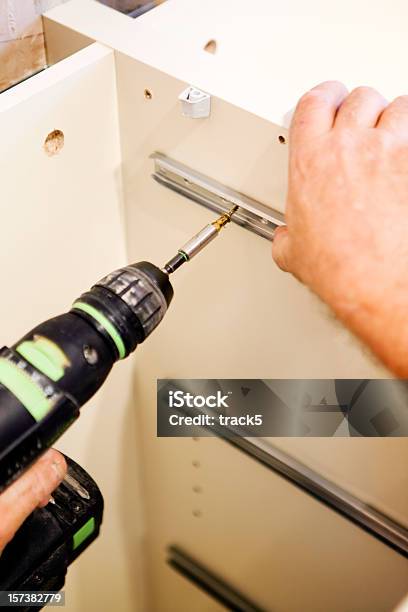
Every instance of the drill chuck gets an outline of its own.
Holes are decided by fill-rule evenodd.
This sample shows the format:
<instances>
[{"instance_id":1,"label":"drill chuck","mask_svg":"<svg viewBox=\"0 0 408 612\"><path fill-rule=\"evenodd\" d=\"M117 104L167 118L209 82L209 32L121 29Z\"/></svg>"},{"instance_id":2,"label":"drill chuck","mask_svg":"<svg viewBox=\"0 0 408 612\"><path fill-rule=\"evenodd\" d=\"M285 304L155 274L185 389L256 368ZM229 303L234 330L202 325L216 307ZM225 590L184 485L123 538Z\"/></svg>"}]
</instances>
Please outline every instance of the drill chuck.
<instances>
[{"instance_id":1,"label":"drill chuck","mask_svg":"<svg viewBox=\"0 0 408 612\"><path fill-rule=\"evenodd\" d=\"M110 274L102 279L88 292L82 295L73 305L73 311L84 317L97 326L99 332L103 334L114 350L117 358L125 358L142 342L149 336L162 320L173 297L173 289L169 281L168 275L149 262L142 262L125 267Z\"/></svg>"}]
</instances>

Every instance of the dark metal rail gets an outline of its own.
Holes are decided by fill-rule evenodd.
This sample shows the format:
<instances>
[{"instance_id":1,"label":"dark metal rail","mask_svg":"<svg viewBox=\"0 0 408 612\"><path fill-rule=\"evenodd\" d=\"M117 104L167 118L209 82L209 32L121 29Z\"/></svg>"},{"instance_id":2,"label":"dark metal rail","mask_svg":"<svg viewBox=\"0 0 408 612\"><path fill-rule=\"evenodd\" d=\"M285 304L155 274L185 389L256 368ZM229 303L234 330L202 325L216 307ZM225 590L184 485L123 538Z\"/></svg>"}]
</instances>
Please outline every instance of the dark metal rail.
<instances>
[{"instance_id":1,"label":"dark metal rail","mask_svg":"<svg viewBox=\"0 0 408 612\"><path fill-rule=\"evenodd\" d=\"M208 569L177 546L170 546L168 549L168 556L167 561L170 566L206 593L215 599L227 609L236 612L264 612L262 609L218 576Z\"/></svg>"}]
</instances>

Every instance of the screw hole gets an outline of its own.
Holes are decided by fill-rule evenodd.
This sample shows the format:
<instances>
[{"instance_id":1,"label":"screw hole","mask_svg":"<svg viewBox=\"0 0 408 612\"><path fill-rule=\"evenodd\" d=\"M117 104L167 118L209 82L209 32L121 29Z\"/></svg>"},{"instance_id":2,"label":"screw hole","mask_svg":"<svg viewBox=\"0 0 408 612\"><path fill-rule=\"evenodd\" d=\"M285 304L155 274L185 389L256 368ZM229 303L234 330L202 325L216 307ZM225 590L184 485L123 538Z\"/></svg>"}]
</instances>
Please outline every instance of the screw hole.
<instances>
[{"instance_id":1,"label":"screw hole","mask_svg":"<svg viewBox=\"0 0 408 612\"><path fill-rule=\"evenodd\" d=\"M216 40L212 39L211 39L205 44L204 49L205 51L212 54L215 54L217 50L217 44Z\"/></svg>"},{"instance_id":2,"label":"screw hole","mask_svg":"<svg viewBox=\"0 0 408 612\"><path fill-rule=\"evenodd\" d=\"M192 461L192 463L193 467L198 468L200 467L200 462L196 460Z\"/></svg>"},{"instance_id":3,"label":"screw hole","mask_svg":"<svg viewBox=\"0 0 408 612\"><path fill-rule=\"evenodd\" d=\"M196 486L193 486L192 491L193 489L193 492L198 494L202 493L202 487L198 485L194 485Z\"/></svg>"},{"instance_id":4,"label":"screw hole","mask_svg":"<svg viewBox=\"0 0 408 612\"><path fill-rule=\"evenodd\" d=\"M279 135L278 138L279 143L284 144L286 144L286 139L283 135Z\"/></svg>"},{"instance_id":5,"label":"screw hole","mask_svg":"<svg viewBox=\"0 0 408 612\"><path fill-rule=\"evenodd\" d=\"M199 510L193 510L192 514L193 514L194 517L198 518L202 516L202 512Z\"/></svg>"},{"instance_id":6,"label":"screw hole","mask_svg":"<svg viewBox=\"0 0 408 612\"><path fill-rule=\"evenodd\" d=\"M153 96L152 92L148 88L144 89L144 96L146 100L151 100Z\"/></svg>"},{"instance_id":7,"label":"screw hole","mask_svg":"<svg viewBox=\"0 0 408 612\"><path fill-rule=\"evenodd\" d=\"M50 132L46 138L44 142L44 149L47 155L51 157L59 153L64 145L64 133L60 130L55 130Z\"/></svg>"},{"instance_id":8,"label":"screw hole","mask_svg":"<svg viewBox=\"0 0 408 612\"><path fill-rule=\"evenodd\" d=\"M94 347L88 345L84 345L83 348L83 355L85 359L89 365L95 365L98 361L98 357L99 359L98 353Z\"/></svg>"}]
</instances>

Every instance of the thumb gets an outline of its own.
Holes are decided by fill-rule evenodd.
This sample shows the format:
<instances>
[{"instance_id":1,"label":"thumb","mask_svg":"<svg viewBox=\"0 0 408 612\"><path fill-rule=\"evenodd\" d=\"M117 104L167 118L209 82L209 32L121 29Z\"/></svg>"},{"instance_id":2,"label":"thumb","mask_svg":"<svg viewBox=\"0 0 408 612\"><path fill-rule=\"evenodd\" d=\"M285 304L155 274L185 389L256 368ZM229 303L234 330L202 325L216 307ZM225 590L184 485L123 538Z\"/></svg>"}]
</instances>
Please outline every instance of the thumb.
<instances>
[{"instance_id":1,"label":"thumb","mask_svg":"<svg viewBox=\"0 0 408 612\"><path fill-rule=\"evenodd\" d=\"M274 233L272 245L272 256L275 262L281 270L286 272L290 272L290 239L287 227L283 226L277 228Z\"/></svg>"},{"instance_id":2,"label":"thumb","mask_svg":"<svg viewBox=\"0 0 408 612\"><path fill-rule=\"evenodd\" d=\"M20 526L36 507L43 505L44 500L48 500L51 494L57 487L65 476L67 469L64 457L53 449L48 451L14 483L5 490L0 496L0 555L4 548L11 540Z\"/></svg>"}]
</instances>

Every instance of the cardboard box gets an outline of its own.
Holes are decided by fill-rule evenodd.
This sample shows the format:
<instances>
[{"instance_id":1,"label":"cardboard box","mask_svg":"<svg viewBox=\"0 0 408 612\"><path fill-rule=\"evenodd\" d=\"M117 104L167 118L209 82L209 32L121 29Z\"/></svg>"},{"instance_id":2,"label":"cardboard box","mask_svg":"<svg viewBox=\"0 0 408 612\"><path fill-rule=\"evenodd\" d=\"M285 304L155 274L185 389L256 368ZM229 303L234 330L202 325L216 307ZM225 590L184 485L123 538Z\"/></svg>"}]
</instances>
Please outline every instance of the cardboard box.
<instances>
[{"instance_id":1,"label":"cardboard box","mask_svg":"<svg viewBox=\"0 0 408 612\"><path fill-rule=\"evenodd\" d=\"M44 68L46 64L46 57L41 15L45 11L67 0L0 0L0 92Z\"/></svg>"}]
</instances>

